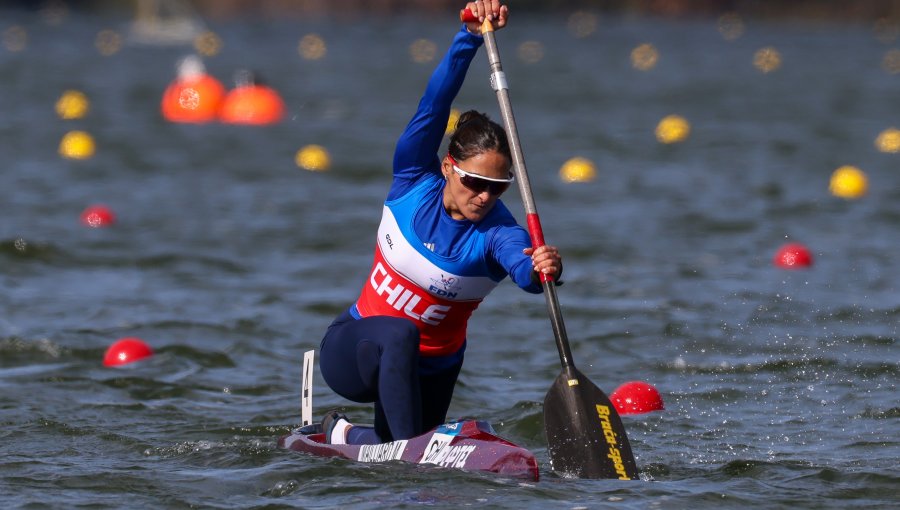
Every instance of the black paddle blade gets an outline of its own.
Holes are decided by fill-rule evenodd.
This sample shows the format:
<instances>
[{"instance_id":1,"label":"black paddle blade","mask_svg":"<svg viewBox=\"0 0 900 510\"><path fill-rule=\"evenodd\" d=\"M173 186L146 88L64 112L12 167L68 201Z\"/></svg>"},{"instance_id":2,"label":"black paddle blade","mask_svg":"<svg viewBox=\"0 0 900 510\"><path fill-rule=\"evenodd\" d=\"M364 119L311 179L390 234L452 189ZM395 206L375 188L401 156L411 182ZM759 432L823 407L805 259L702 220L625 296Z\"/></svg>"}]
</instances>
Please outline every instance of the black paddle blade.
<instances>
[{"instance_id":1,"label":"black paddle blade","mask_svg":"<svg viewBox=\"0 0 900 510\"><path fill-rule=\"evenodd\" d=\"M625 480L638 479L638 469L620 417L607 396L595 385L575 368L571 367L558 376L546 395L544 403L544 420L552 469L558 473L579 478L618 479Z\"/></svg>"}]
</instances>

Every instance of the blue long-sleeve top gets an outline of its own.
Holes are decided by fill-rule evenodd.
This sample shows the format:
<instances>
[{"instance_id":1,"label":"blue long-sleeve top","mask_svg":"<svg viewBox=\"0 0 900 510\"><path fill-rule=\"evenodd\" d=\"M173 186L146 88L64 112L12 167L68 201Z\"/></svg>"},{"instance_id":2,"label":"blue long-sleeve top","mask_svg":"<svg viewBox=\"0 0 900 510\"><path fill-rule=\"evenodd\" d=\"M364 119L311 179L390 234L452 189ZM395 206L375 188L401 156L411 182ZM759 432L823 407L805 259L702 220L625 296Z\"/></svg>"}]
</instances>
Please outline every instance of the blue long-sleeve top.
<instances>
[{"instance_id":1,"label":"blue long-sleeve top","mask_svg":"<svg viewBox=\"0 0 900 510\"><path fill-rule=\"evenodd\" d=\"M397 142L393 162L393 182L387 197L386 205L403 197L426 180L437 180L441 183L434 183L442 194L444 182L440 169L441 159L438 153L445 133L453 101L461 88L470 64L484 40L481 36L469 33L463 25L444 57L432 74L416 112ZM529 256L522 253L523 249L531 246L528 234L517 222L502 201L498 200L489 214L476 225L468 220L454 220L439 201L432 207L422 207L416 211L412 227L416 234L437 256L456 257L455 250L464 249L469 245L461 241L475 230L482 232L486 239L486 258L491 278L499 281L507 275L521 288L532 293L542 293L542 287L532 279L533 267Z\"/></svg>"}]
</instances>

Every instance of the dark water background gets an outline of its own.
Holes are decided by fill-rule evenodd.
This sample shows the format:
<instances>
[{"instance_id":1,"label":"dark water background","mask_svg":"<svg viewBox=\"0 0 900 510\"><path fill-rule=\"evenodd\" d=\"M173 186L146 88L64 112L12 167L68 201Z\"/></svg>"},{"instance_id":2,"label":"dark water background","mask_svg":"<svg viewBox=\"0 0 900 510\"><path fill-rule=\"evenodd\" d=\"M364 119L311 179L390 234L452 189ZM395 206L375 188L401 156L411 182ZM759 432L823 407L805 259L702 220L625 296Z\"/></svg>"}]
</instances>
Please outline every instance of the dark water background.
<instances>
[{"instance_id":1,"label":"dark water background","mask_svg":"<svg viewBox=\"0 0 900 510\"><path fill-rule=\"evenodd\" d=\"M275 448L276 439L298 423L301 352L316 347L327 324L355 298L369 265L395 138L408 120L434 63L411 63L407 48L418 38L430 39L443 53L457 27L451 16L358 20L354 23L241 21L212 26L225 43L222 53L206 61L209 71L228 84L236 68L253 67L281 92L289 109L287 121L267 128L167 124L158 113L158 100L190 46L127 45L108 58L93 48L97 31L111 27L127 37L129 19L72 15L54 26L33 13L0 9L0 31L16 25L28 29L28 46L20 53L0 49L0 499L5 507L53 508L168 507L235 508L414 507L597 508L892 507L900 503L898 371L900 180L897 155L878 152L872 143L880 131L900 123L900 77L881 69L886 46L864 25L748 22L745 35L729 43L717 32L715 20L672 22L643 18L602 18L596 34L576 39L566 29L566 15L519 18L498 36L532 182L548 239L565 253L567 283L559 292L576 363L607 394L629 379L649 381L662 391L665 412L624 418L645 482L566 480L549 471L540 402L560 367L543 300L504 284L482 305L472 320L467 358L450 415L479 417L538 456L543 480L533 485L491 476L399 465L375 466L309 457ZM148 361L117 370L101 366L104 349L121 336L140 336L158 352ZM456 106L497 113L483 52L476 60ZM857 165L869 175L870 193L854 202L828 194L829 174L843 164ZM810 270L788 272L771 266L772 254L786 240L806 243L816 259ZM63 160L55 151L64 132L84 128L97 140L97 154L87 161ZM52 105L66 88L82 89L93 102L88 118L66 122L56 117ZM684 144L663 147L652 134L658 120L674 112L691 120L692 135ZM315 142L332 153L332 171L314 174L295 167L294 152ZM596 162L597 180L565 185L557 175L561 164L576 155ZM112 229L87 229L77 222L82 208L99 201L119 215ZM317 377L316 409L344 406L351 418L367 422L370 410L335 397ZM647 41L660 50L660 63L649 73L630 68L629 52ZM329 44L326 59L308 62L297 55L298 40L316 32ZM766 45L781 51L783 67L766 75L752 67L753 53ZM524 41L540 41L545 58L531 65L516 57ZM504 197L513 211L522 211L515 192Z\"/></svg>"}]
</instances>

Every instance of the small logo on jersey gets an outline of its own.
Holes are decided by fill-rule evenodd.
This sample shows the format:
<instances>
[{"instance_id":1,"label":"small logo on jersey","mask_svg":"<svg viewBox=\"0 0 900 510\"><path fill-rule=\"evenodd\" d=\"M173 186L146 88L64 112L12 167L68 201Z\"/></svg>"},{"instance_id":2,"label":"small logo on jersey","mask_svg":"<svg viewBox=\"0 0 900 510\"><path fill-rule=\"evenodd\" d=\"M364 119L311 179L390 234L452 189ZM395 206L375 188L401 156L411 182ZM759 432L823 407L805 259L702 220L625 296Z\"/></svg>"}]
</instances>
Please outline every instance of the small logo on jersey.
<instances>
[{"instance_id":1,"label":"small logo on jersey","mask_svg":"<svg viewBox=\"0 0 900 510\"><path fill-rule=\"evenodd\" d=\"M388 247L392 250L393 248L393 243L389 234L386 234L385 237Z\"/></svg>"},{"instance_id":2,"label":"small logo on jersey","mask_svg":"<svg viewBox=\"0 0 900 510\"><path fill-rule=\"evenodd\" d=\"M455 298L458 291L462 288L458 284L460 278L452 276L448 278L442 274L440 279L435 278L431 278L432 285L429 286L429 291L439 296L451 298Z\"/></svg>"},{"instance_id":3,"label":"small logo on jersey","mask_svg":"<svg viewBox=\"0 0 900 510\"><path fill-rule=\"evenodd\" d=\"M435 244L433 243L424 243L425 248L433 252L434 252L435 246Z\"/></svg>"}]
</instances>

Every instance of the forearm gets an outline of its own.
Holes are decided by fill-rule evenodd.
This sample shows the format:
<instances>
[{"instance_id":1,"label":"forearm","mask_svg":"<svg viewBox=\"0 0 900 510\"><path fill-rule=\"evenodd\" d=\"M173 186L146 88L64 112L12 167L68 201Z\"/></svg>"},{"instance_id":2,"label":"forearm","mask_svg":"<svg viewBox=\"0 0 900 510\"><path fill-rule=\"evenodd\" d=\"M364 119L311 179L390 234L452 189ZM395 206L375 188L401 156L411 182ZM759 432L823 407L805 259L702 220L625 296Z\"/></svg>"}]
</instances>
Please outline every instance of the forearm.
<instances>
[{"instance_id":1,"label":"forearm","mask_svg":"<svg viewBox=\"0 0 900 510\"><path fill-rule=\"evenodd\" d=\"M443 138L453 101L461 88L470 64L484 40L479 36L471 34L463 28L456 35L449 49L432 74L415 114L398 141L394 157L394 172L402 174L410 171L414 172L428 166L436 156Z\"/></svg>"}]
</instances>

